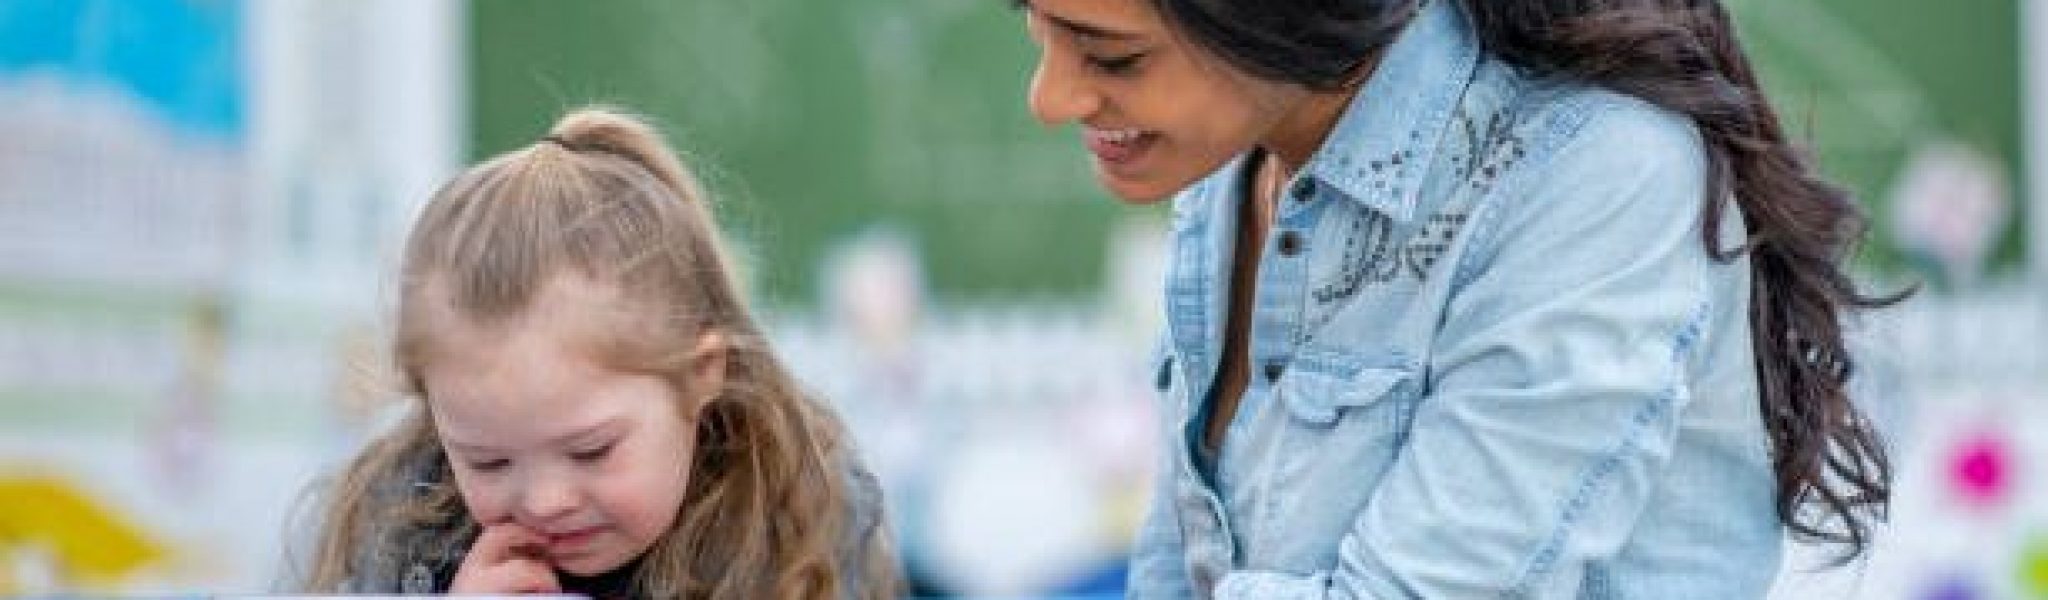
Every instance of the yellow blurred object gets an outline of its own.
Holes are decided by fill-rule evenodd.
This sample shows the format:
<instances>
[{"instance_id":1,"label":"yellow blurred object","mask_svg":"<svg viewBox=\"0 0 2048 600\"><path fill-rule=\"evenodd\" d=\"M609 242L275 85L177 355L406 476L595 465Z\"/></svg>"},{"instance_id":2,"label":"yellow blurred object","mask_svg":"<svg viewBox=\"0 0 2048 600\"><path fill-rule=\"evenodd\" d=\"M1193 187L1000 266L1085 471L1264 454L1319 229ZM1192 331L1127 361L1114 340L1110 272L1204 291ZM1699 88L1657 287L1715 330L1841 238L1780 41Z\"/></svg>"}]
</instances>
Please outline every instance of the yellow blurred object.
<instances>
[{"instance_id":1,"label":"yellow blurred object","mask_svg":"<svg viewBox=\"0 0 2048 600\"><path fill-rule=\"evenodd\" d=\"M2024 597L2039 600L2048 600L2048 536L2038 536L2024 549L2020 563L2020 572Z\"/></svg>"},{"instance_id":2,"label":"yellow blurred object","mask_svg":"<svg viewBox=\"0 0 2048 600\"><path fill-rule=\"evenodd\" d=\"M83 588L102 588L116 583L136 572L167 558L168 550L148 537L141 529L57 476L0 473L0 567L0 593L0 597L26 592L17 588L24 583L14 580L13 568L31 552L43 552L54 564L58 584Z\"/></svg>"}]
</instances>

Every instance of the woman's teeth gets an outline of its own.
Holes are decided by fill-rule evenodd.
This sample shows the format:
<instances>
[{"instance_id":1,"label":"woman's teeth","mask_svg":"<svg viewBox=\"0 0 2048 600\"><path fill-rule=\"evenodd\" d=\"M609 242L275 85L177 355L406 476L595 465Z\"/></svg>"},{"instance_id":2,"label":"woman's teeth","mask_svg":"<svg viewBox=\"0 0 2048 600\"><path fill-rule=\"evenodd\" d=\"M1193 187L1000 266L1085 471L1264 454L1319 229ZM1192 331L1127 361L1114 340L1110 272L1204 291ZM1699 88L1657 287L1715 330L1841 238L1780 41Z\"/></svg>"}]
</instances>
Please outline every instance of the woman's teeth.
<instances>
[{"instance_id":1,"label":"woman's teeth","mask_svg":"<svg viewBox=\"0 0 2048 600\"><path fill-rule=\"evenodd\" d=\"M1090 133L1103 141L1120 144L1133 142L1145 133L1141 130L1131 129L1091 129Z\"/></svg>"}]
</instances>

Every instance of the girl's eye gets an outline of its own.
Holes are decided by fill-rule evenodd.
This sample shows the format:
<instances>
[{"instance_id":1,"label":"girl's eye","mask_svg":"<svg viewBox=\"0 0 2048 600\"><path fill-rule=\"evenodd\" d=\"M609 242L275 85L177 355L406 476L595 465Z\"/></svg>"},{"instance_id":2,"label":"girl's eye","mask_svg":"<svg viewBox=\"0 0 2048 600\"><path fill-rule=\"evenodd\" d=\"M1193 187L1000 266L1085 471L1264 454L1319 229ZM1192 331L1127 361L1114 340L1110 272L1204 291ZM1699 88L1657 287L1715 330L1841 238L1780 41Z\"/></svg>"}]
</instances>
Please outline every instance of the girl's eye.
<instances>
[{"instance_id":1,"label":"girl's eye","mask_svg":"<svg viewBox=\"0 0 2048 600\"><path fill-rule=\"evenodd\" d=\"M1096 69L1105 74L1113 76L1120 76L1129 74L1135 70L1140 60L1144 57L1145 53L1141 52L1126 55L1110 57L1088 57L1088 62Z\"/></svg>"},{"instance_id":2,"label":"girl's eye","mask_svg":"<svg viewBox=\"0 0 2048 600\"><path fill-rule=\"evenodd\" d=\"M577 461L587 463L595 462L604 458L614 446L616 444L607 444L593 449L579 451L570 453L571 458Z\"/></svg>"},{"instance_id":3,"label":"girl's eye","mask_svg":"<svg viewBox=\"0 0 2048 600\"><path fill-rule=\"evenodd\" d=\"M469 468L475 471L486 473L491 473L500 471L509 466L509 460L503 459L493 459L482 461L470 461L468 464Z\"/></svg>"}]
</instances>

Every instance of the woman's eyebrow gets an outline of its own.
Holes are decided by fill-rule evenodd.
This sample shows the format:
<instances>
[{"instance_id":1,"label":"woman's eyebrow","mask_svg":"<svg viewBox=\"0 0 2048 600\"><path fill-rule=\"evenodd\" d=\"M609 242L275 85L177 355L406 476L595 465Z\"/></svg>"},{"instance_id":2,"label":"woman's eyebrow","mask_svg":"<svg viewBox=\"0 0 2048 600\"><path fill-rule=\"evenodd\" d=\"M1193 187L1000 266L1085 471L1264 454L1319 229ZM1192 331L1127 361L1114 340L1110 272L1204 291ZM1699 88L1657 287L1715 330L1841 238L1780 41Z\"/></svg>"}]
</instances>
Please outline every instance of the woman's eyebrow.
<instances>
[{"instance_id":1,"label":"woman's eyebrow","mask_svg":"<svg viewBox=\"0 0 2048 600\"><path fill-rule=\"evenodd\" d=\"M1096 39L1118 41L1140 40L1143 36L1139 33L1123 31L1077 20L1043 11L1032 5L1028 1L1018 2L1018 7L1039 14L1061 28L1069 31L1078 36Z\"/></svg>"}]
</instances>

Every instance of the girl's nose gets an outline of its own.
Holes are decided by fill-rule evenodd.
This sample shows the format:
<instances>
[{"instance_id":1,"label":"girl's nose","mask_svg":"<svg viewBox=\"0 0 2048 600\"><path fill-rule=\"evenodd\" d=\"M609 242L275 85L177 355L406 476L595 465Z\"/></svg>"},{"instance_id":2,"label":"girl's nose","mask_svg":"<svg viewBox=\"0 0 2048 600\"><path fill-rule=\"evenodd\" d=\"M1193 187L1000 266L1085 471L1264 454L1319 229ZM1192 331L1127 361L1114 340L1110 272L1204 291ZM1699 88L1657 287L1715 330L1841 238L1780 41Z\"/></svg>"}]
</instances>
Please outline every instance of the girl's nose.
<instances>
[{"instance_id":1,"label":"girl's nose","mask_svg":"<svg viewBox=\"0 0 2048 600\"><path fill-rule=\"evenodd\" d=\"M535 523L546 523L567 516L573 512L577 505L577 495L573 486L556 478L536 478L526 485L520 497L519 509L523 516Z\"/></svg>"}]
</instances>

